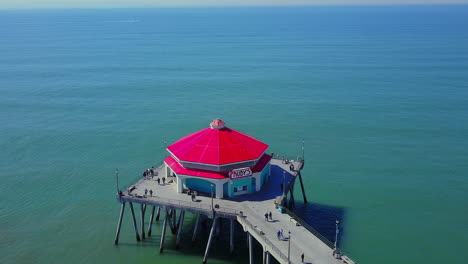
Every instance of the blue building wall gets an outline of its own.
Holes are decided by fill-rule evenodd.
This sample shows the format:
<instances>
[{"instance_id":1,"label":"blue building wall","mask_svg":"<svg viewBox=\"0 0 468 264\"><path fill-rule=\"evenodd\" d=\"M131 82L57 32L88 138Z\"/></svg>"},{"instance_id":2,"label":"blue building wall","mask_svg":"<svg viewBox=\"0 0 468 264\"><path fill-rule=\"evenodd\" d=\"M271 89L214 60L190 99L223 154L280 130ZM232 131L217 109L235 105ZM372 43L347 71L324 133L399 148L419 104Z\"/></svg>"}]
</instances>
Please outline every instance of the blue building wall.
<instances>
[{"instance_id":1,"label":"blue building wall","mask_svg":"<svg viewBox=\"0 0 468 264\"><path fill-rule=\"evenodd\" d=\"M210 193L211 193L211 182L202 179L188 178L184 180L184 188L188 188L192 190L196 190L201 192ZM216 192L216 188L213 188L214 196Z\"/></svg>"},{"instance_id":2,"label":"blue building wall","mask_svg":"<svg viewBox=\"0 0 468 264\"><path fill-rule=\"evenodd\" d=\"M227 182L223 184L223 196L224 198L229 197L228 189L229 187L229 182Z\"/></svg>"},{"instance_id":3,"label":"blue building wall","mask_svg":"<svg viewBox=\"0 0 468 264\"><path fill-rule=\"evenodd\" d=\"M261 174L260 181L262 186L267 182L268 182L270 174L269 171L270 173L270 166L271 166L269 162L262 171Z\"/></svg>"},{"instance_id":4,"label":"blue building wall","mask_svg":"<svg viewBox=\"0 0 468 264\"><path fill-rule=\"evenodd\" d=\"M237 180L232 181L231 190L232 196L236 196L236 192L234 192L235 188L239 188L243 186L247 186L247 193L250 193L248 194L255 192L255 190L252 185L252 179L255 179L252 177L247 177L249 178L245 178Z\"/></svg>"}]
</instances>

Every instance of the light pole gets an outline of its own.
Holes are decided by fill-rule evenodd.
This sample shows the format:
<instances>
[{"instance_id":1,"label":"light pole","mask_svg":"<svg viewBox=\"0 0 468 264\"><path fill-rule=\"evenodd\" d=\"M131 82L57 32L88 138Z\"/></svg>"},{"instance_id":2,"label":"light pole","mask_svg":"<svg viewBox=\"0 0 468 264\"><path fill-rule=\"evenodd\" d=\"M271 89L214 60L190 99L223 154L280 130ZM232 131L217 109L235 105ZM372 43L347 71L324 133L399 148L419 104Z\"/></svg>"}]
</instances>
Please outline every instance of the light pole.
<instances>
[{"instance_id":1,"label":"light pole","mask_svg":"<svg viewBox=\"0 0 468 264\"><path fill-rule=\"evenodd\" d=\"M213 211L214 211L213 200L213 194L214 190L213 192L214 185L212 183L211 185L211 203L212 207L211 205Z\"/></svg>"},{"instance_id":2,"label":"light pole","mask_svg":"<svg viewBox=\"0 0 468 264\"><path fill-rule=\"evenodd\" d=\"M282 189L283 193L283 198L285 195L285 189L286 185L285 187L286 181L285 176L286 178L285 173L285 172L283 169L283 189L282 187L283 191Z\"/></svg>"},{"instance_id":3,"label":"light pole","mask_svg":"<svg viewBox=\"0 0 468 264\"><path fill-rule=\"evenodd\" d=\"M119 186L119 170L117 169L115 170L116 178L116 183L117 193L119 193L119 189L120 191Z\"/></svg>"},{"instance_id":4,"label":"light pole","mask_svg":"<svg viewBox=\"0 0 468 264\"><path fill-rule=\"evenodd\" d=\"M288 264L290 263L290 251L291 237L291 233L292 232L288 231L289 236L288 237Z\"/></svg>"},{"instance_id":5,"label":"light pole","mask_svg":"<svg viewBox=\"0 0 468 264\"><path fill-rule=\"evenodd\" d=\"M336 226L335 237L334 250L334 254L333 252L334 256L336 254L335 258L339 258L339 254L337 244L338 246L338 236L339 230L338 223L339 225L339 220L336 220Z\"/></svg>"},{"instance_id":6,"label":"light pole","mask_svg":"<svg viewBox=\"0 0 468 264\"><path fill-rule=\"evenodd\" d=\"M302 140L302 160L304 163L304 140Z\"/></svg>"}]
</instances>

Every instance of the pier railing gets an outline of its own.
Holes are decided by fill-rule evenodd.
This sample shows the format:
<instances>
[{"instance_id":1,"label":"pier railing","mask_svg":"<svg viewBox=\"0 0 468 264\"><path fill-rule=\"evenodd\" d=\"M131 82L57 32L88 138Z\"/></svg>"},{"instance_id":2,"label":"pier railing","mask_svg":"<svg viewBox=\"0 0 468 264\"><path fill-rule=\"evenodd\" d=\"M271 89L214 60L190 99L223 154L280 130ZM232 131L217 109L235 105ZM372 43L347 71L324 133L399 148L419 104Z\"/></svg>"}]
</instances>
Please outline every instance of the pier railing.
<instances>
[{"instance_id":1,"label":"pier railing","mask_svg":"<svg viewBox=\"0 0 468 264\"><path fill-rule=\"evenodd\" d=\"M163 198L156 196L141 196L133 195L125 191L125 196L121 197L125 200L131 201L148 204L162 205L163 206L180 208L189 211L204 211L208 214L213 211L211 205L204 204L196 202L191 202L174 199ZM218 215L230 216L234 216L239 215L240 210L235 208L228 208L220 207L216 208L216 205L214 209Z\"/></svg>"},{"instance_id":2,"label":"pier railing","mask_svg":"<svg viewBox=\"0 0 468 264\"><path fill-rule=\"evenodd\" d=\"M298 216L288 209L284 207L282 207L282 211L286 213L292 218L302 225L305 228L313 234L324 243L329 247L332 249L334 248L334 244L326 238L315 229L308 224L308 223L303 220Z\"/></svg>"},{"instance_id":3,"label":"pier railing","mask_svg":"<svg viewBox=\"0 0 468 264\"><path fill-rule=\"evenodd\" d=\"M258 241L263 245L266 245L266 247L270 248L273 253L273 250L275 254L281 258L286 263L288 259L286 255L285 255L271 242L262 234L260 232L257 228L243 217L238 218L242 224L244 224L249 227L252 231L256 233L257 237L262 241ZM249 208L245 207L243 208L244 210L243 215L247 217L252 216L253 214Z\"/></svg>"}]
</instances>

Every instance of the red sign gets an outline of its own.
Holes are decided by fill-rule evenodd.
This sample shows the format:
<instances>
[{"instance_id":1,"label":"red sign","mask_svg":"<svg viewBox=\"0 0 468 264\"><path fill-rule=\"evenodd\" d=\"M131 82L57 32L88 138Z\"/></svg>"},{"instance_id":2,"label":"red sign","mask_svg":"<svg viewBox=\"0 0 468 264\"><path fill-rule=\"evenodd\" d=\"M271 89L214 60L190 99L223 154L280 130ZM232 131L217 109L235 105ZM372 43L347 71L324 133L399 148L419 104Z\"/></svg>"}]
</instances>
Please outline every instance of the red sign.
<instances>
[{"instance_id":1,"label":"red sign","mask_svg":"<svg viewBox=\"0 0 468 264\"><path fill-rule=\"evenodd\" d=\"M236 180L242 178L249 177L253 175L252 170L249 167L245 168L235 169L229 172L229 176L232 180Z\"/></svg>"}]
</instances>

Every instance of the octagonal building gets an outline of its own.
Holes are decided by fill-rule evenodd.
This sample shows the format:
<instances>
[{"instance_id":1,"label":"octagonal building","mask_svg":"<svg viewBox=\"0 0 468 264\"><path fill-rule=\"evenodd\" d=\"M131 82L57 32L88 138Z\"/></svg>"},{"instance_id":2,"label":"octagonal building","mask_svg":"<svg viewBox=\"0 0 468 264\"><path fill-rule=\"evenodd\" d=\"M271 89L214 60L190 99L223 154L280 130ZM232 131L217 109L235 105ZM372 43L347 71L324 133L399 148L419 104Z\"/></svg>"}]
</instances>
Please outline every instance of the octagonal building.
<instances>
[{"instance_id":1,"label":"octagonal building","mask_svg":"<svg viewBox=\"0 0 468 264\"><path fill-rule=\"evenodd\" d=\"M209 127L183 137L166 148L170 154L164 161L166 176L174 176L177 184L177 190L180 194L188 189L203 193L210 194L213 190L215 198L230 198L240 195L253 193L260 190L263 184L268 181L270 174L270 164L271 156L266 153L268 145L248 135L226 127L226 123L219 119L214 119Z\"/></svg>"}]
</instances>

